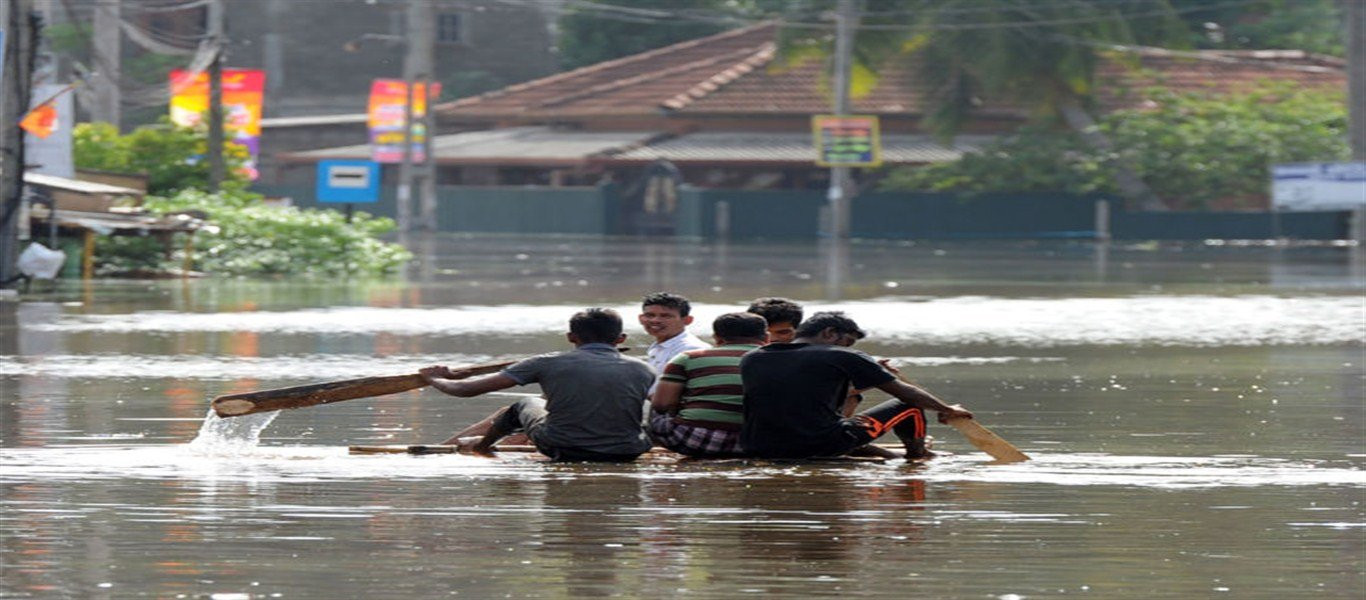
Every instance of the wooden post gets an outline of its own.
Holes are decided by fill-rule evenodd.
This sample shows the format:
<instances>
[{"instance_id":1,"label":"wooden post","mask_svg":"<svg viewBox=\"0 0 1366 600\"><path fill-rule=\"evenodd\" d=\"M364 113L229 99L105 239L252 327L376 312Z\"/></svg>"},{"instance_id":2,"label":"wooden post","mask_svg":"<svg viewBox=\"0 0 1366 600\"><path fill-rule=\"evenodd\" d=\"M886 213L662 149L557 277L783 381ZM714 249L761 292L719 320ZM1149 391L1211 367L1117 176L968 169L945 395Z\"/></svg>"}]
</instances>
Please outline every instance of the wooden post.
<instances>
[{"instance_id":1,"label":"wooden post","mask_svg":"<svg viewBox=\"0 0 1366 600\"><path fill-rule=\"evenodd\" d=\"M194 245L193 241L194 231L186 233L182 266L182 278L188 277L193 265L193 253Z\"/></svg>"},{"instance_id":2,"label":"wooden post","mask_svg":"<svg viewBox=\"0 0 1366 600\"><path fill-rule=\"evenodd\" d=\"M84 232L84 243L82 255L82 279L87 280L93 279L94 269L94 259L97 234L92 230L86 229Z\"/></svg>"}]
</instances>

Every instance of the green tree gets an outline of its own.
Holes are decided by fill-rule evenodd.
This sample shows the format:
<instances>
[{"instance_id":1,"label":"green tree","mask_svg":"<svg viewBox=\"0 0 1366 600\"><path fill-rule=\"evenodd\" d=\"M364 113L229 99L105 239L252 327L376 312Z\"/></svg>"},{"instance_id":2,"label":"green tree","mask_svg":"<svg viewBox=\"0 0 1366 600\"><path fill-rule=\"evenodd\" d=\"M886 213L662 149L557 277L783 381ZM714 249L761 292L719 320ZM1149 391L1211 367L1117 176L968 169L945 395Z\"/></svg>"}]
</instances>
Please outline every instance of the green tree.
<instances>
[{"instance_id":1,"label":"green tree","mask_svg":"<svg viewBox=\"0 0 1366 600\"><path fill-rule=\"evenodd\" d=\"M149 177L149 194L166 195L180 190L207 187L210 166L202 159L207 153L207 143L204 130L173 126L164 117L161 124L140 127L123 136L110 123L82 123L73 128L73 161L78 168L145 174ZM229 173L224 189L244 189L248 182L238 169L248 157L246 149L235 144L227 144L224 153Z\"/></svg>"},{"instance_id":2,"label":"green tree","mask_svg":"<svg viewBox=\"0 0 1366 600\"><path fill-rule=\"evenodd\" d=\"M1156 109L1118 111L1104 117L1098 125L1126 155L1144 179L1153 182L1154 190L1170 206L1183 209L1224 208L1265 209L1270 166L1277 163L1345 160L1350 153L1345 140L1346 104L1341 92L1298 89L1285 84L1267 84L1251 92L1218 96L1182 95L1155 89L1147 94ZM980 152L969 153L956 162L892 170L881 184L884 189L963 192L1038 191L1081 193L1118 191L1108 164L1115 155L1095 151L1070 131L1033 125Z\"/></svg>"},{"instance_id":3,"label":"green tree","mask_svg":"<svg viewBox=\"0 0 1366 600\"><path fill-rule=\"evenodd\" d=\"M1169 0L1190 29L1192 42L1196 47L1214 49L1295 49L1336 56L1345 56L1343 37L1343 12L1338 0L1262 0L1238 3L1212 3L1207 0Z\"/></svg>"},{"instance_id":4,"label":"green tree","mask_svg":"<svg viewBox=\"0 0 1366 600\"><path fill-rule=\"evenodd\" d=\"M597 10L588 5L567 12L558 22L560 34L558 44L562 68L573 69L713 34L735 26L720 22L697 21L674 18L679 11L702 11L708 14L720 15L719 11L728 11L733 3L722 0L633 0L626 11Z\"/></svg>"},{"instance_id":5,"label":"green tree","mask_svg":"<svg viewBox=\"0 0 1366 600\"><path fill-rule=\"evenodd\" d=\"M928 125L938 134L951 138L983 103L1007 101L1022 105L1040 122L1061 121L1095 152L1114 155L1108 163L1121 194L1143 210L1160 210L1166 207L1099 127L1093 112L1097 65L1102 61L1101 49L1110 44L1178 43L1186 38L1188 30L1164 0L1074 0L1070 2L1031 3L1012 0L952 0L927 6L918 21L923 41L917 63L929 89Z\"/></svg>"}]
</instances>

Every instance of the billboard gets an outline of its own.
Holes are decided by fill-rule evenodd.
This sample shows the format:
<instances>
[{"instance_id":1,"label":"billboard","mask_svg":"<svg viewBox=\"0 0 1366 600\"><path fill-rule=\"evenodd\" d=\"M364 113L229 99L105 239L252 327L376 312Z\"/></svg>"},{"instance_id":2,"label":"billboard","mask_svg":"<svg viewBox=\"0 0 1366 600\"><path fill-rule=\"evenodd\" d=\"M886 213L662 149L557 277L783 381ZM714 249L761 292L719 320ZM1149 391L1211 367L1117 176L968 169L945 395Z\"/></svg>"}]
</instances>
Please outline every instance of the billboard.
<instances>
[{"instance_id":1,"label":"billboard","mask_svg":"<svg viewBox=\"0 0 1366 600\"><path fill-rule=\"evenodd\" d=\"M403 133L407 100L407 81L395 79L377 79L372 82L368 108L368 123L373 161L381 163L397 163L403 160ZM413 119L411 140L413 162L424 161L423 139L426 133L422 120L427 108L427 95L423 93L427 87L422 83L416 83L413 92ZM440 97L441 83L434 83L430 97L435 98Z\"/></svg>"},{"instance_id":2,"label":"billboard","mask_svg":"<svg viewBox=\"0 0 1366 600\"><path fill-rule=\"evenodd\" d=\"M1275 210L1292 211L1339 211L1366 208L1366 162L1340 162L1336 163L1295 163L1272 165L1272 203Z\"/></svg>"},{"instance_id":3,"label":"billboard","mask_svg":"<svg viewBox=\"0 0 1366 600\"><path fill-rule=\"evenodd\" d=\"M243 168L244 174L254 181L259 175L256 167L259 154L259 143L263 105L265 72L261 70L235 69L223 69L221 85L225 136L228 142L240 145L247 149L249 157ZM209 111L209 82L207 73L173 70L170 75L171 89L170 120L177 125L191 127L198 125Z\"/></svg>"}]
</instances>

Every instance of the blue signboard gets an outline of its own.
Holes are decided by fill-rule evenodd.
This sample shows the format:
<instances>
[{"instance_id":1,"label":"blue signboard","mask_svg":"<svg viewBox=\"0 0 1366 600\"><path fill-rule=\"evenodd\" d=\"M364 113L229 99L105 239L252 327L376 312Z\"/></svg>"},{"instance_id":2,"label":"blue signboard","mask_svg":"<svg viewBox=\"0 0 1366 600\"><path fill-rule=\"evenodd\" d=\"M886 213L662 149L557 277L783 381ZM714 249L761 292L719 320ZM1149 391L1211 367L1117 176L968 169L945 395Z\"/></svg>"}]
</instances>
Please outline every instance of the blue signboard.
<instances>
[{"instance_id":1,"label":"blue signboard","mask_svg":"<svg viewBox=\"0 0 1366 600\"><path fill-rule=\"evenodd\" d=\"M376 203L379 198L380 172L378 163L362 160L327 160L318 162L315 191L316 200L321 203Z\"/></svg>"}]
</instances>

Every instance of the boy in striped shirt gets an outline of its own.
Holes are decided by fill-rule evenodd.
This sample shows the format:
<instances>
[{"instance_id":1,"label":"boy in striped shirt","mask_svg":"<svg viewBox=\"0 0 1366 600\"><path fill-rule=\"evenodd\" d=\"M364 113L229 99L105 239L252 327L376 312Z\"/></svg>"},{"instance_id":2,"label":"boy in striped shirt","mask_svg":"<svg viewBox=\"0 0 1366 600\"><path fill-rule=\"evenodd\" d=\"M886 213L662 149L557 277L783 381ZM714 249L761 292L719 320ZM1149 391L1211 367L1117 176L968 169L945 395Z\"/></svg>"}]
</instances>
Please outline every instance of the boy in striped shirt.
<instances>
[{"instance_id":1,"label":"boy in striped shirt","mask_svg":"<svg viewBox=\"0 0 1366 600\"><path fill-rule=\"evenodd\" d=\"M747 313L729 313L718 316L712 324L716 347L679 353L667 363L651 399L650 433L657 443L678 453L694 457L729 457L742 455L739 439L743 418L743 395L739 367L741 356L765 344L767 338L766 321L758 315Z\"/></svg>"}]
</instances>

